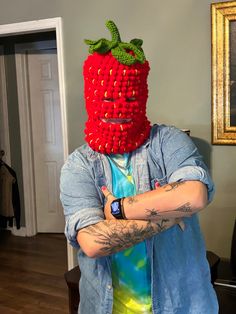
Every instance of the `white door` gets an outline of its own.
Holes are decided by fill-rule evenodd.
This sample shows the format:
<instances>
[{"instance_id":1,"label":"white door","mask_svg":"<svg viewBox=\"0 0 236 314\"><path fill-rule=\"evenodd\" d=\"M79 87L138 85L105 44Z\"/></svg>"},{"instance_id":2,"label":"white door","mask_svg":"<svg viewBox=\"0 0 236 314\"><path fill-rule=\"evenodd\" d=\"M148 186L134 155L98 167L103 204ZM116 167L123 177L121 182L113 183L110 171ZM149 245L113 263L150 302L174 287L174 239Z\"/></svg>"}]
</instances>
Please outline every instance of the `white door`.
<instances>
[{"instance_id":1,"label":"white door","mask_svg":"<svg viewBox=\"0 0 236 314\"><path fill-rule=\"evenodd\" d=\"M59 176L61 167L63 163L63 150L59 91L57 61L57 56L56 49L32 51L28 54L29 86L31 110L33 150L35 182L36 202L37 232L63 232L64 228L64 218L62 209L59 198Z\"/></svg>"},{"instance_id":2,"label":"white door","mask_svg":"<svg viewBox=\"0 0 236 314\"><path fill-rule=\"evenodd\" d=\"M59 197L59 180L60 170L63 164L63 153L62 130L60 108L60 100L59 93L57 53L56 49L39 49L31 49L27 51L26 65L28 80L29 101L31 125L31 131L34 180L36 215L36 224L37 232L64 232L64 217L62 208Z\"/></svg>"}]
</instances>

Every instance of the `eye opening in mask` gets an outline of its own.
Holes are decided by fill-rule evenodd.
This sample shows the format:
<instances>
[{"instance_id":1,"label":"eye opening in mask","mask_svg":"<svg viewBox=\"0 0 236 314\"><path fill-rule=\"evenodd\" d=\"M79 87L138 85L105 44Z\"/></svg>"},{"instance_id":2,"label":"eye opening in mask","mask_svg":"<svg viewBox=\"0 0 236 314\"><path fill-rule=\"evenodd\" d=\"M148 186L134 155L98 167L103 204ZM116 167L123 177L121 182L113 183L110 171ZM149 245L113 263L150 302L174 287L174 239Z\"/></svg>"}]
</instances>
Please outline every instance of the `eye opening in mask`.
<instances>
[{"instance_id":1,"label":"eye opening in mask","mask_svg":"<svg viewBox=\"0 0 236 314\"><path fill-rule=\"evenodd\" d=\"M136 98L134 97L127 97L126 100L127 102L131 102L136 100Z\"/></svg>"},{"instance_id":2,"label":"eye opening in mask","mask_svg":"<svg viewBox=\"0 0 236 314\"><path fill-rule=\"evenodd\" d=\"M111 98L103 98L103 101L106 102L114 102L115 100L114 99L110 97Z\"/></svg>"},{"instance_id":3,"label":"eye opening in mask","mask_svg":"<svg viewBox=\"0 0 236 314\"><path fill-rule=\"evenodd\" d=\"M106 102L113 102L116 100L114 98L110 97L111 98L107 97L109 98L103 98L103 101ZM126 100L127 102L131 102L136 100L136 98L134 97L127 97Z\"/></svg>"}]
</instances>

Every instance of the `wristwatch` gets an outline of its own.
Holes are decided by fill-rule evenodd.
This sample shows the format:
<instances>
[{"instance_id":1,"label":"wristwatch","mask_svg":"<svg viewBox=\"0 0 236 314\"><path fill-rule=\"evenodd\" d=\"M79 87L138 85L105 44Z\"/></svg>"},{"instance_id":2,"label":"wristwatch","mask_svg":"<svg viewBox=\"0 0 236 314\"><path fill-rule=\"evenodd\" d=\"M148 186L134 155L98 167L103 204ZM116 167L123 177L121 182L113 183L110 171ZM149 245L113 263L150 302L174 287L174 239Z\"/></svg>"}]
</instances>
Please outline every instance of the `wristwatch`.
<instances>
[{"instance_id":1,"label":"wristwatch","mask_svg":"<svg viewBox=\"0 0 236 314\"><path fill-rule=\"evenodd\" d=\"M113 200L111 204L111 214L117 219L125 219L123 208L123 202L124 198L119 198L114 200Z\"/></svg>"}]
</instances>

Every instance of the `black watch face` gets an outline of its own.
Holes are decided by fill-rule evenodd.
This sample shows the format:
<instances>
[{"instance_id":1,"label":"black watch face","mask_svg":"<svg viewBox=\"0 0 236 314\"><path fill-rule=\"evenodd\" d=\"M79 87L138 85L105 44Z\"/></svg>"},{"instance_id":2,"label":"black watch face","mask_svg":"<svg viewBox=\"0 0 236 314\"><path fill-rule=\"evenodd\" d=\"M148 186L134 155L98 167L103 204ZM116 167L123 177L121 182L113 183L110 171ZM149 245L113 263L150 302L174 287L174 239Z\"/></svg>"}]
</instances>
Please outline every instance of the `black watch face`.
<instances>
[{"instance_id":1,"label":"black watch face","mask_svg":"<svg viewBox=\"0 0 236 314\"><path fill-rule=\"evenodd\" d=\"M111 205L112 213L113 214L115 215L120 213L119 202L120 201L115 201L114 203L113 201Z\"/></svg>"}]
</instances>

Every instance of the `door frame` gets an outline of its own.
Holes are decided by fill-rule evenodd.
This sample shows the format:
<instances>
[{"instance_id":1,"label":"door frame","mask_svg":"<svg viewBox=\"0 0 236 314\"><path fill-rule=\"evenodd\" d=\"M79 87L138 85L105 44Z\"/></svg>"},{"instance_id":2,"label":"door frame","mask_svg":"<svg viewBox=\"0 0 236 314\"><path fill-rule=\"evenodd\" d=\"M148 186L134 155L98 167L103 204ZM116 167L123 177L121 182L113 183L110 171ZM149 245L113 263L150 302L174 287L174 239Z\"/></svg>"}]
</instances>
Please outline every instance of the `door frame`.
<instances>
[{"instance_id":1,"label":"door frame","mask_svg":"<svg viewBox=\"0 0 236 314\"><path fill-rule=\"evenodd\" d=\"M1 25L0 26L0 36L12 36L22 34L27 34L48 31L52 31L52 30L56 32L56 42L57 50L58 68L59 90L60 100L61 119L62 129L63 153L64 160L66 160L68 153L68 136L67 127L66 104L65 89L64 66L63 41L62 22L62 18L60 17L53 18L38 20ZM32 236L36 234L36 221L35 212L31 210L30 206L32 199L32 186L26 180L33 176L32 169L32 165L28 168L28 177L24 178L24 174L23 173L24 189L24 195L26 195L25 217L26 227L26 236ZM75 255L71 246L67 245L68 268L71 269L75 265L74 263ZM30 161L32 156L29 148L26 145L27 149L23 149L24 153L23 158L27 158L28 161ZM25 114L24 118L26 122L28 118L27 110L21 108ZM27 137L23 139L24 143L29 144ZM28 204L27 203L27 195L29 195Z\"/></svg>"},{"instance_id":2,"label":"door frame","mask_svg":"<svg viewBox=\"0 0 236 314\"><path fill-rule=\"evenodd\" d=\"M9 130L8 109L7 93L6 84L6 75L5 71L4 52L3 47L4 46L0 45L0 92L2 96L2 101L0 105L0 113L2 117L0 123L1 121L3 125L4 135L3 133L5 148L5 154L4 159L5 157L5 162L9 165L11 165L10 141L9 134Z\"/></svg>"}]
</instances>

